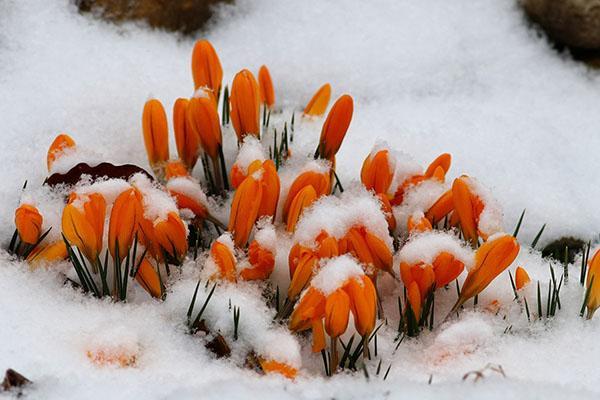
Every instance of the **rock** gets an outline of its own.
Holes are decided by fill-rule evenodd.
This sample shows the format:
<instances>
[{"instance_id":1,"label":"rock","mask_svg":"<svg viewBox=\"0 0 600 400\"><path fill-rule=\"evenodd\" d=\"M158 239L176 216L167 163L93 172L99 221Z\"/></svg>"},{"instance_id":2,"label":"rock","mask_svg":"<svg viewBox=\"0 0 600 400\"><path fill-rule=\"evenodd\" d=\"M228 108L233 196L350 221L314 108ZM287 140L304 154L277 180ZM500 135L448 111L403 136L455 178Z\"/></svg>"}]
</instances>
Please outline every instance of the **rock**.
<instances>
[{"instance_id":1,"label":"rock","mask_svg":"<svg viewBox=\"0 0 600 400\"><path fill-rule=\"evenodd\" d=\"M215 6L221 3L230 3L234 0L74 0L80 12L84 13L90 12L104 19L117 23L131 20L138 21L145 21L152 27L185 34L189 34L201 29L211 17Z\"/></svg>"},{"instance_id":2,"label":"rock","mask_svg":"<svg viewBox=\"0 0 600 400\"><path fill-rule=\"evenodd\" d=\"M6 391L15 390L19 396L21 392L19 389L31 383L31 381L19 373L12 369L6 369L5 376L1 384L2 390Z\"/></svg>"},{"instance_id":3,"label":"rock","mask_svg":"<svg viewBox=\"0 0 600 400\"><path fill-rule=\"evenodd\" d=\"M600 0L521 0L526 11L531 18L545 29L549 36L559 43L569 46L585 49L600 49Z\"/></svg>"},{"instance_id":4,"label":"rock","mask_svg":"<svg viewBox=\"0 0 600 400\"><path fill-rule=\"evenodd\" d=\"M564 262L565 258L565 251L568 247L568 262L573 263L576 255L582 252L586 244L583 240L572 237L562 237L555 240L548 244L542 251L542 257L550 257L560 262Z\"/></svg>"}]
</instances>

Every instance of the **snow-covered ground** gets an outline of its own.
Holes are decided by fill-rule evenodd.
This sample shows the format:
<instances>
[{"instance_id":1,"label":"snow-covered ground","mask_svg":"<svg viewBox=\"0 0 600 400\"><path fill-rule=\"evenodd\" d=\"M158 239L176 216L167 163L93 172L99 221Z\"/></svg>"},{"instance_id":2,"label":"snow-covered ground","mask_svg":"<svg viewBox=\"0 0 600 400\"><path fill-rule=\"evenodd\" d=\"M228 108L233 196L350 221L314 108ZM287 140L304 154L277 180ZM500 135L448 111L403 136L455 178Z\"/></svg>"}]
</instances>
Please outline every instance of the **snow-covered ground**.
<instances>
[{"instance_id":1,"label":"snow-covered ground","mask_svg":"<svg viewBox=\"0 0 600 400\"><path fill-rule=\"evenodd\" d=\"M226 83L244 66L256 72L262 63L270 66L279 105L287 113L301 108L322 83L331 82L334 98L347 91L355 98L354 120L336 161L343 183L358 178L362 161L378 138L411 155L424 166L443 151L453 153L452 177L468 173L490 188L504 208L507 231L511 231L523 207L528 210L520 238L528 244L543 223L548 223L544 241L567 233L590 239L600 225L596 153L600 145L600 74L554 52L545 40L528 27L514 0L335 1L247 1L223 9L205 36L215 45L224 66ZM51 271L32 271L2 255L0 262L0 368L14 368L36 382L28 393L31 398L366 398L590 398L598 398L600 378L595 369L599 354L600 322L580 320L581 291L574 277L562 292L563 308L555 319L530 325L514 306L505 308L506 319L483 312L464 312L460 319L402 344L393 355L394 326L381 330L383 367L393 364L387 379L373 375L378 361L372 361L369 381L360 372L327 380L318 376L320 359L307 356L310 368L294 382L277 377L262 377L233 365L233 361L215 361L198 339L185 334L184 315L196 282L189 270L173 286L164 304L142 298L129 304L110 304L85 297L62 285L62 279ZM147 165L141 134L141 109L149 96L160 98L168 108L176 98L191 95L190 53L194 41L130 25L119 28L79 15L69 1L0 0L0 156L3 163L0 193L0 235L8 241L13 229L12 217L24 179L37 186L45 177L45 155L52 138L62 130L109 161ZM96 341L133 343L141 353L136 368L101 368L89 362L85 350ZM495 298L507 306L513 297L507 277L503 276L479 298L482 305ZM524 248L516 264L524 264L534 279L548 280L547 264ZM460 381L465 372L480 369L489 363L501 364L507 377L492 373L476 383ZM305 143L314 143L320 126L307 124ZM455 298L450 290L439 298L448 308ZM385 304L394 322L394 296ZM394 291L391 280L383 290Z\"/></svg>"}]
</instances>

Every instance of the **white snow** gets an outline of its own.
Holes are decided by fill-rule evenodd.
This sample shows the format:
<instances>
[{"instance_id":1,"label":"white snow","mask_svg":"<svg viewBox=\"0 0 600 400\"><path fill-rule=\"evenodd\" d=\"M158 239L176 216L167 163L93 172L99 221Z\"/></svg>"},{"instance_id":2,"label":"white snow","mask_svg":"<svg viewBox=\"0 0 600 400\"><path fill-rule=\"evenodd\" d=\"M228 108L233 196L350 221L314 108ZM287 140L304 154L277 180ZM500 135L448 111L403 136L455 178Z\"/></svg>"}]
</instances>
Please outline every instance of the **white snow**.
<instances>
[{"instance_id":1,"label":"white snow","mask_svg":"<svg viewBox=\"0 0 600 400\"><path fill-rule=\"evenodd\" d=\"M364 272L359 262L350 255L343 255L341 256L325 260L318 272L311 281L311 286L318 290L327 296L337 289L341 287L351 279L356 279L364 276Z\"/></svg>"},{"instance_id":2,"label":"white snow","mask_svg":"<svg viewBox=\"0 0 600 400\"><path fill-rule=\"evenodd\" d=\"M431 231L411 236L409 240L401 249L398 254L398 258L400 262L406 262L411 265L421 262L428 264L432 264L435 259L441 252L447 252L462 262L467 270L471 269L474 265L474 252L464 244L455 236L449 233L437 231Z\"/></svg>"},{"instance_id":3,"label":"white snow","mask_svg":"<svg viewBox=\"0 0 600 400\"><path fill-rule=\"evenodd\" d=\"M331 82L333 99L348 91L356 100L353 121L336 161L336 170L348 191L359 176L360 166L377 139L415 158L406 175L411 176L442 152L451 152L454 161L446 182L466 172L490 189L504 210L505 227L510 233L523 209L528 208L518 239L529 244L543 223L549 223L538 248L559 235L574 234L586 239L596 235L600 220L596 166L600 120L600 74L553 50L544 38L528 26L515 1L349 0L343 3L317 1L237 0L235 5L222 7L216 20L203 35L212 41L223 63L226 83L242 68L256 69L266 63L272 75L283 119L288 121L292 110L301 110L319 85ZM247 282L242 290L223 288L206 314L227 335L233 328L232 317L227 308L228 295L242 309L240 341L232 360L216 360L203 346L202 337L185 334L185 315L199 271L188 264L169 284L166 302L135 295L128 304L116 304L83 296L64 284L64 264L34 271L3 253L0 257L1 368L14 368L35 382L25 393L31 398L57 399L78 398L243 398L286 399L343 398L502 399L507 398L596 399L600 393L598 373L600 318L585 322L578 315L582 300L578 263L569 266L570 279L561 292L562 307L556 318L528 323L514 297L506 271L481 294L475 312L469 301L459 319L440 324L457 297L452 288L436 291L436 329L396 346L397 300L402 288L386 277L379 282L389 323L378 332L382 368L392 365L387 381L376 375L377 357L368 363L369 381L360 372L323 379L320 355L310 356L307 342L269 324L274 310L261 306L259 285ZM46 150L58 132L68 132L80 148L100 156L84 155L84 160L136 164L148 169L141 131L141 113L145 99L157 96L168 109L175 99L194 92L189 64L193 41L133 24L116 26L79 15L69 0L2 0L0 7L0 103L2 175L0 202L1 235L8 243L23 181L30 180L23 201L31 194L44 216L44 226L60 226L61 198L37 187L46 178ZM240 366L245 349L252 347L266 355L304 367L295 383L276 376L262 377ZM303 165L315 149L323 118L305 119L296 111L296 129L290 166ZM134 367L99 366L89 361L86 350L106 346L138 353ZM540 280L543 297L548 292L548 264L538 252L523 248L513 266L524 265L532 279L531 290ZM490 373L477 383L461 381L465 373L483 368L487 363L501 364L508 377ZM285 281L289 240L279 238L275 277ZM64 171L79 160L66 156L55 163L56 171ZM223 129L225 147L236 146L230 129ZM494 299L501 305L498 316L484 310ZM282 194L289 185L282 170ZM258 327L263 335L245 335ZM529 305L534 308L535 299L527 292ZM225 154L229 166L236 157Z\"/></svg>"}]
</instances>

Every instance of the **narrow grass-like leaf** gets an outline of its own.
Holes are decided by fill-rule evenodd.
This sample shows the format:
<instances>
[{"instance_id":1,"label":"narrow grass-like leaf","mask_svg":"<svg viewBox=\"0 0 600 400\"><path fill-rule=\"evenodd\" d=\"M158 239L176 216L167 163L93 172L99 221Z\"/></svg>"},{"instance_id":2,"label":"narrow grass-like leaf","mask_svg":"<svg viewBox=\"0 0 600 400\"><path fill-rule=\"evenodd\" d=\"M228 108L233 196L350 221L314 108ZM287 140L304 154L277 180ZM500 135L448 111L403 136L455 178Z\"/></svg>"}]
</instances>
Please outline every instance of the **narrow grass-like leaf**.
<instances>
[{"instance_id":1,"label":"narrow grass-like leaf","mask_svg":"<svg viewBox=\"0 0 600 400\"><path fill-rule=\"evenodd\" d=\"M526 209L524 209L521 214L512 236L516 238L517 238L522 222L526 211Z\"/></svg>"},{"instance_id":2,"label":"narrow grass-like leaf","mask_svg":"<svg viewBox=\"0 0 600 400\"><path fill-rule=\"evenodd\" d=\"M535 248L538 242L541 237L546 226L546 224L543 224L540 230L535 237L531 245L532 249L536 249Z\"/></svg>"}]
</instances>

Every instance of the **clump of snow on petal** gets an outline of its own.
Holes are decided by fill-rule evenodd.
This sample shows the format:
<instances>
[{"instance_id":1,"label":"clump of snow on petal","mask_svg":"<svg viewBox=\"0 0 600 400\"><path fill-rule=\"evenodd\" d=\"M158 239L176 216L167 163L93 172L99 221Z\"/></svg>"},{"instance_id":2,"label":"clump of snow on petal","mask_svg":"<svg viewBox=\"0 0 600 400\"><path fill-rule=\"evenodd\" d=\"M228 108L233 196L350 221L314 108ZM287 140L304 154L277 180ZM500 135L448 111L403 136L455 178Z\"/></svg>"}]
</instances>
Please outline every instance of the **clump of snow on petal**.
<instances>
[{"instance_id":1,"label":"clump of snow on petal","mask_svg":"<svg viewBox=\"0 0 600 400\"><path fill-rule=\"evenodd\" d=\"M278 240L275 228L271 221L271 217L266 217L260 219L257 223L256 229L254 235L254 239L259 243L261 247L270 251L274 254L276 253L276 245Z\"/></svg>"},{"instance_id":2,"label":"clump of snow on petal","mask_svg":"<svg viewBox=\"0 0 600 400\"><path fill-rule=\"evenodd\" d=\"M252 135L246 135L240 148L236 158L235 165L241 169L244 174L247 174L249 165L256 160L262 161L266 160L265 152L261 142L257 138Z\"/></svg>"},{"instance_id":3,"label":"clump of snow on petal","mask_svg":"<svg viewBox=\"0 0 600 400\"><path fill-rule=\"evenodd\" d=\"M109 179L99 180L92 182L88 176L81 180L76 186L74 191L78 194L83 195L87 195L95 193L101 194L104 198L107 204L112 204L121 193L131 187L129 183L122 179Z\"/></svg>"},{"instance_id":4,"label":"clump of snow on petal","mask_svg":"<svg viewBox=\"0 0 600 400\"><path fill-rule=\"evenodd\" d=\"M310 246L322 230L326 231L329 235L339 239L345 236L350 228L363 226L369 231L384 241L392 249L392 240L388 231L385 215L382 210L380 200L361 185L355 185L346 189L340 197L332 196L326 196L321 198L305 211L298 223L294 237L295 242Z\"/></svg>"},{"instance_id":5,"label":"clump of snow on petal","mask_svg":"<svg viewBox=\"0 0 600 400\"><path fill-rule=\"evenodd\" d=\"M364 274L364 272L358 261L349 255L346 254L335 258L327 259L319 271L315 276L311 282L311 286L320 291L325 295L328 295L345 284L349 280L353 278L361 278Z\"/></svg>"},{"instance_id":6,"label":"clump of snow on petal","mask_svg":"<svg viewBox=\"0 0 600 400\"><path fill-rule=\"evenodd\" d=\"M419 212L426 212L447 190L447 185L434 179L429 179L416 185L409 186L405 191L402 204L399 206L393 208L395 218L400 229L406 229L408 218L412 215Z\"/></svg>"},{"instance_id":7,"label":"clump of snow on petal","mask_svg":"<svg viewBox=\"0 0 600 400\"><path fill-rule=\"evenodd\" d=\"M209 205L208 199L202 188L198 182L192 178L188 177L176 177L169 180L166 184L168 190L182 194L194 200L208 209Z\"/></svg>"},{"instance_id":8,"label":"clump of snow on petal","mask_svg":"<svg viewBox=\"0 0 600 400\"><path fill-rule=\"evenodd\" d=\"M398 257L401 262L406 262L409 264L416 264L422 262L432 264L436 257L442 252L448 252L463 263L467 269L471 269L474 265L474 254L472 250L461 242L457 237L446 232L438 231L430 231L412 236L399 252Z\"/></svg>"},{"instance_id":9,"label":"clump of snow on petal","mask_svg":"<svg viewBox=\"0 0 600 400\"><path fill-rule=\"evenodd\" d=\"M395 169L393 179L389 190L390 194L394 194L401 185L408 179L414 176L423 174L423 168L408 154L401 151L391 149L390 152L391 158L395 158Z\"/></svg>"},{"instance_id":10,"label":"clump of snow on petal","mask_svg":"<svg viewBox=\"0 0 600 400\"><path fill-rule=\"evenodd\" d=\"M155 222L167 219L170 212L178 213L176 205L173 199L163 190L155 184L144 174L139 173L134 175L130 178L130 183L138 189L143 194L143 205L145 218Z\"/></svg>"}]
</instances>

